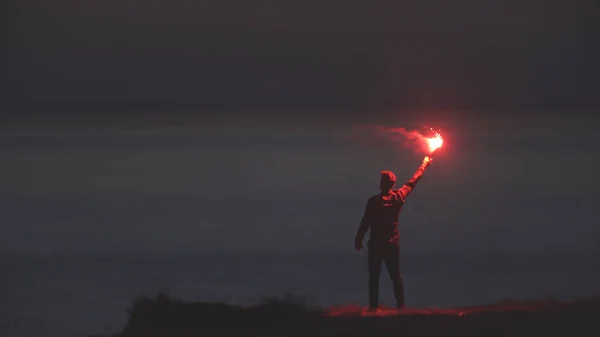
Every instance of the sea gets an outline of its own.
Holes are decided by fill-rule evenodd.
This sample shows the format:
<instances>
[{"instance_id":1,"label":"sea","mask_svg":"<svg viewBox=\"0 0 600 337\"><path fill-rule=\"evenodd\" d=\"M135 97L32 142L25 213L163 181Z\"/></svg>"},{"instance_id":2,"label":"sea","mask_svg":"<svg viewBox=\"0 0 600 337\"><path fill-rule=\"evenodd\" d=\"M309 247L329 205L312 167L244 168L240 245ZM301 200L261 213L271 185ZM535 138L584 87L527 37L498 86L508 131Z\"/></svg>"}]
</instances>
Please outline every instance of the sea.
<instances>
[{"instance_id":1,"label":"sea","mask_svg":"<svg viewBox=\"0 0 600 337\"><path fill-rule=\"evenodd\" d=\"M154 296L161 292L186 301L221 302L236 305L248 306L257 304L269 297L282 297L290 293L311 305L325 309L331 306L354 305L366 306L368 302L367 289L366 252L353 252L341 254L314 253L308 254L198 254L183 256L62 256L46 257L4 256L0 264L0 337L74 337L109 336L122 330L134 301L141 296ZM581 299L600 294L600 271L596 264L597 256L538 255L534 256L513 255L421 254L402 253L402 271L405 287L407 305L413 307L450 307L492 303L507 299L528 299L551 298L565 300ZM382 305L393 305L394 301L390 281L384 266L382 270L380 296Z\"/></svg>"}]
</instances>

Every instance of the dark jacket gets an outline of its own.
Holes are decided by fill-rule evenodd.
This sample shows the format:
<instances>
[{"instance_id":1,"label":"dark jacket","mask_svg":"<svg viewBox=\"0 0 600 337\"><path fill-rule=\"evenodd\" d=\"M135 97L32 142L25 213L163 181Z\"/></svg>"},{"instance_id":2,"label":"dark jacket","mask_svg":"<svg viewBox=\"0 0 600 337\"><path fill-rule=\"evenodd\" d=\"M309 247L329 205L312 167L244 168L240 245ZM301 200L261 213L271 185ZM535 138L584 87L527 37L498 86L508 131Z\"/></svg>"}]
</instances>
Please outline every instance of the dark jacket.
<instances>
[{"instance_id":1,"label":"dark jacket","mask_svg":"<svg viewBox=\"0 0 600 337\"><path fill-rule=\"evenodd\" d=\"M361 242L369 228L371 229L369 246L387 243L398 244L399 240L398 224L399 214L407 198L411 193L422 176L428 165L424 161L419 167L410 180L405 183L401 188L390 191L387 195L381 193L369 198L359 227L355 239L356 242Z\"/></svg>"}]
</instances>

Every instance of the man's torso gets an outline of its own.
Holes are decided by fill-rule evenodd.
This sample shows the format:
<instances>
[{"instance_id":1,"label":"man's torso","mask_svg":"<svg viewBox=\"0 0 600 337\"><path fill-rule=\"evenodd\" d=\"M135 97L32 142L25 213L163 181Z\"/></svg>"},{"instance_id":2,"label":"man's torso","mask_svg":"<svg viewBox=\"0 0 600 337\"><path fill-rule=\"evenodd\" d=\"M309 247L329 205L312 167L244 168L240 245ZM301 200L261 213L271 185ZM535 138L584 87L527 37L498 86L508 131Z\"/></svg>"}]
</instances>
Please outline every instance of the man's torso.
<instances>
[{"instance_id":1,"label":"man's torso","mask_svg":"<svg viewBox=\"0 0 600 337\"><path fill-rule=\"evenodd\" d=\"M398 190L394 190L386 195L379 194L371 197L369 201L372 213L370 222L371 226L369 245L389 243L398 244L399 239L398 224L399 214L404 202L404 200Z\"/></svg>"}]
</instances>

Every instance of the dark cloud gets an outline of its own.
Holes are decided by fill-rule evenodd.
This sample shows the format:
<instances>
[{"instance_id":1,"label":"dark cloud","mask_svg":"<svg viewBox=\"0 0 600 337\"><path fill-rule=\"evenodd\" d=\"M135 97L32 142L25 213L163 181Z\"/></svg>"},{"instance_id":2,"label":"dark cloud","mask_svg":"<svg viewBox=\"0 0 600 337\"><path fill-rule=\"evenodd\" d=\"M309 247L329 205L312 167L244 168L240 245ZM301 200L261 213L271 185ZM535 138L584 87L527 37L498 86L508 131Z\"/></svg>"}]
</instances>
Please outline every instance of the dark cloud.
<instances>
[{"instance_id":1,"label":"dark cloud","mask_svg":"<svg viewBox=\"0 0 600 337\"><path fill-rule=\"evenodd\" d=\"M388 104L418 106L512 106L593 105L599 103L592 89L598 85L599 69L595 61L599 56L595 33L597 23L593 1L564 2L508 1L499 2L463 1L449 3L445 1L404 2L390 1L361 2L357 1L303 1L299 3L227 1L212 3L185 1L115 1L88 3L73 1L46 2L30 0L9 11L8 51L1 56L7 72L2 81L5 100L110 100L179 102L232 107L265 106L340 106Z\"/></svg>"}]
</instances>

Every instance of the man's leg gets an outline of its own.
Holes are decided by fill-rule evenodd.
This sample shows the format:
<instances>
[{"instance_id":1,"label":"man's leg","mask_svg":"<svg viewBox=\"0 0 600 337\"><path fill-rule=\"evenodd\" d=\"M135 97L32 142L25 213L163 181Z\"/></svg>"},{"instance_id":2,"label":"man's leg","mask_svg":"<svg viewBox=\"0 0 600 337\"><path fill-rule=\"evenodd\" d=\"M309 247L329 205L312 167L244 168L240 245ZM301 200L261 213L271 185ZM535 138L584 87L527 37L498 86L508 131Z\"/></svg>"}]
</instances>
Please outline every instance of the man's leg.
<instances>
[{"instance_id":1,"label":"man's leg","mask_svg":"<svg viewBox=\"0 0 600 337\"><path fill-rule=\"evenodd\" d=\"M400 266L399 245L391 245L387 247L385 253L384 260L393 285L394 294L396 299L397 306L398 310L404 308L404 293L403 282L400 271Z\"/></svg>"},{"instance_id":2,"label":"man's leg","mask_svg":"<svg viewBox=\"0 0 600 337\"><path fill-rule=\"evenodd\" d=\"M370 309L374 309L378 308L379 282L379 276L380 278L382 260L380 251L375 247L370 246L368 249L368 260L369 282L369 305Z\"/></svg>"}]
</instances>

